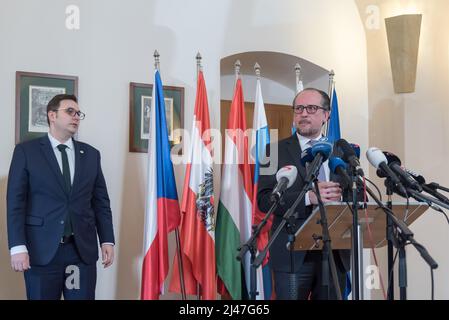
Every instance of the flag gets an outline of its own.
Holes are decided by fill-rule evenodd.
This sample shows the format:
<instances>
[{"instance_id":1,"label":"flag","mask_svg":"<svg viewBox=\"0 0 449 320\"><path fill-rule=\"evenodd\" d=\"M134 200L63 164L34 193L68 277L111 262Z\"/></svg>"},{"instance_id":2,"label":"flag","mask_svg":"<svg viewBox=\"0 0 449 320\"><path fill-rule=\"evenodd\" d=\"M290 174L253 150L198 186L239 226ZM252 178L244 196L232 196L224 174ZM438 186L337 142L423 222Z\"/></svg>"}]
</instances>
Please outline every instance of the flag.
<instances>
[{"instance_id":1,"label":"flag","mask_svg":"<svg viewBox=\"0 0 449 320\"><path fill-rule=\"evenodd\" d=\"M340 139L341 137L339 116L338 103L335 87L333 91L332 102L331 110L330 114L329 127L327 135L328 141L332 143Z\"/></svg>"},{"instance_id":2,"label":"flag","mask_svg":"<svg viewBox=\"0 0 449 320\"><path fill-rule=\"evenodd\" d=\"M170 156L170 147L169 143L162 83L159 73L156 69L153 90L150 120L150 130L148 152L148 183L145 215L144 238L144 259L142 268L141 299L158 299L163 290L163 285L168 273L168 246L167 235L179 225L180 215L172 162Z\"/></svg>"},{"instance_id":3,"label":"flag","mask_svg":"<svg viewBox=\"0 0 449 320\"><path fill-rule=\"evenodd\" d=\"M183 261L184 281L187 294L197 295L197 285L199 284L202 299L211 300L216 300L217 286L215 256L215 223L213 181L213 166L211 149L210 124L207 94L203 73L199 71L192 129L192 137L189 152L189 162L187 163L181 207L182 216L180 232L180 238ZM180 292L180 282L178 264L178 255L175 255L173 276L169 291Z\"/></svg>"},{"instance_id":4,"label":"flag","mask_svg":"<svg viewBox=\"0 0 449 320\"><path fill-rule=\"evenodd\" d=\"M253 183L254 181L253 194L253 224L258 225L263 219L265 214L258 209L257 202L258 183L260 172L260 161L266 156L266 147L270 141L269 132L262 94L261 89L260 79L257 79L255 101L253 123L253 131L251 147L253 160L255 164L254 168ZM261 300L266 299L268 300L271 296L271 271L268 263L268 253L262 265L263 267L257 269L257 287L259 294L256 298ZM272 216L270 218L257 239L257 246L259 251L264 249L268 243L269 233L272 223Z\"/></svg>"},{"instance_id":5,"label":"flag","mask_svg":"<svg viewBox=\"0 0 449 320\"><path fill-rule=\"evenodd\" d=\"M337 95L334 87L332 94L332 103L330 115L329 126L327 134L327 138L329 142L333 143L341 138L340 125L339 117L338 102ZM346 277L345 289L343 296L344 300L347 300L349 295L351 292L351 285L350 272L347 272Z\"/></svg>"},{"instance_id":6,"label":"flag","mask_svg":"<svg viewBox=\"0 0 449 320\"><path fill-rule=\"evenodd\" d=\"M227 291L233 299L242 299L242 280L245 280L246 288L249 288L250 257L248 252L243 259L244 274L242 277L242 264L236 260L237 250L240 244L245 242L251 237L252 203L252 187L251 171L249 163L248 138L244 134L246 127L243 93L241 79L237 79L236 85L225 136L225 146L224 163L222 167L221 193L217 216L216 239L217 272Z\"/></svg>"}]
</instances>

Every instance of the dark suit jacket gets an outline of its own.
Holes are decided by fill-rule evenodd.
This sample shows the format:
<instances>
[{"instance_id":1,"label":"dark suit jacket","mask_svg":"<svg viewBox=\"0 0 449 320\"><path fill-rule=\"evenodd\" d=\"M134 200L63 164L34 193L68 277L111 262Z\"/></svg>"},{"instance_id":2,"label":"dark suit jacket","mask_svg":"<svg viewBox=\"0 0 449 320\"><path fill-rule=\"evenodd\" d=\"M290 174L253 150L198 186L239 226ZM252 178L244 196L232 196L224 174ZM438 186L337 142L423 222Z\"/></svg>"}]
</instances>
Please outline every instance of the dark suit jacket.
<instances>
[{"instance_id":1,"label":"dark suit jacket","mask_svg":"<svg viewBox=\"0 0 449 320\"><path fill-rule=\"evenodd\" d=\"M99 151L87 144L73 140L75 152L75 170L72 188L69 194L65 191L63 177L48 136L19 144L15 148L9 172L7 196L7 223L9 248L19 245L26 245L29 253L31 265L47 265L55 255L63 233L66 214L70 211L76 246L83 261L88 264L95 263L98 259L98 251L97 232L101 243L108 242L114 243L114 238L110 203L105 182L101 168Z\"/></svg>"},{"instance_id":2,"label":"dark suit jacket","mask_svg":"<svg viewBox=\"0 0 449 320\"><path fill-rule=\"evenodd\" d=\"M275 213L271 230L274 231L282 221L282 217L295 201L302 189L306 175L306 171L300 160L302 150L301 150L297 135L295 134L288 138L280 141L277 143L278 153L278 162L275 174L271 175L261 175L259 182L257 199L260 210L266 213L271 206L270 195L277 182L276 177L276 171L287 165L293 165L297 167L298 171L298 175L295 182L283 195L284 204L277 207ZM270 248L270 262L274 271L285 272L291 272L291 265L290 252L286 247L288 240L288 233L285 226ZM298 218L293 220L296 226L294 231L297 231L307 218L312 212L312 206L305 206L305 200L302 200L296 210L299 214ZM334 254L337 266L346 271L350 268L350 250L334 250ZM294 272L298 272L302 265L305 257L306 251L295 251L294 256ZM339 182L337 177L331 173L330 180ZM271 144L267 149L267 153L274 149ZM275 155L270 154L271 162ZM263 166L268 168L269 164Z\"/></svg>"}]
</instances>

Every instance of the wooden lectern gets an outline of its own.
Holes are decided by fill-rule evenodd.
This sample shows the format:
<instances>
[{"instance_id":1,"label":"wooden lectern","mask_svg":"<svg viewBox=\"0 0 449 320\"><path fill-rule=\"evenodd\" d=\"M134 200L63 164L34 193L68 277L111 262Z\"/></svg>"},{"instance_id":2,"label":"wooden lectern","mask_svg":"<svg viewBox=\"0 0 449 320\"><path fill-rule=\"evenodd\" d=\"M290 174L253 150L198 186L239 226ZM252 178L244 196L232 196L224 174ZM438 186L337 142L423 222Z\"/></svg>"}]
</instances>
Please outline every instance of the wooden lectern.
<instances>
[{"instance_id":1,"label":"wooden lectern","mask_svg":"<svg viewBox=\"0 0 449 320\"><path fill-rule=\"evenodd\" d=\"M346 203L336 202L331 202L325 204L332 249L351 249L352 243L351 238L353 217L351 209ZM375 203L368 202L365 210L361 207L365 204L361 203L358 210L359 223L361 226L363 238L363 248L372 248L369 232L367 226L369 225L372 236L374 247L379 248L387 245L386 236L386 213ZM322 244L321 237L322 235L322 227L320 223L320 212L318 206L295 234L294 250L322 250ZM428 204L419 202L409 202L408 212L406 212L406 203L400 202L392 202L393 207L392 210L397 218L403 221L408 225L412 223L428 209Z\"/></svg>"}]
</instances>

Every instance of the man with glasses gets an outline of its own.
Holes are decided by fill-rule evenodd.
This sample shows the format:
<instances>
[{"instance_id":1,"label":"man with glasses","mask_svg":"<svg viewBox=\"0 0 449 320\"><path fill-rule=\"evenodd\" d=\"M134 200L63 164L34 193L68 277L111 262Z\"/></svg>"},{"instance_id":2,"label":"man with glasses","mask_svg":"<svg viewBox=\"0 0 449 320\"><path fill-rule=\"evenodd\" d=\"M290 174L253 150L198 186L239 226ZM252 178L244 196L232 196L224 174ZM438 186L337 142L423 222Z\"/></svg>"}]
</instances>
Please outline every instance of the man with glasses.
<instances>
[{"instance_id":1,"label":"man with glasses","mask_svg":"<svg viewBox=\"0 0 449 320\"><path fill-rule=\"evenodd\" d=\"M297 216L293 218L281 232L270 249L270 263L274 274L275 290L277 299L306 299L310 298L315 300L336 299L335 291L330 277L330 292L322 285L321 251L288 251L286 245L289 241L289 235L293 235L305 221L318 203L315 191L308 191L304 199L297 208ZM278 206L273 219L272 231L274 231L283 220L283 216L295 201L303 187L306 171L300 162L301 152L323 138L322 127L328 121L330 113L330 100L328 95L323 91L313 88L308 88L297 94L293 101L293 114L296 131L291 137L278 142L278 155L270 154L270 160L277 156L278 169L288 165L295 165L299 171L295 182L285 193L283 197L284 203ZM318 177L320 194L323 202L341 201L342 192L339 183L331 181L336 179L330 172L327 161L320 168ZM271 206L270 195L277 182L276 175L261 175L259 183L258 200L259 209L267 213ZM334 254L341 292L345 289L346 272L349 268L349 250L334 250Z\"/></svg>"},{"instance_id":2,"label":"man with glasses","mask_svg":"<svg viewBox=\"0 0 449 320\"><path fill-rule=\"evenodd\" d=\"M85 115L80 110L75 95L60 94L51 99L47 107L48 134L43 137L16 145L9 172L7 196L7 216L8 238L11 257L11 266L15 272L24 272L27 299L60 299L62 294L67 299L95 299L96 263L98 259L98 249L97 234L101 245L102 261L105 268L110 266L114 259L114 236L110 203L105 181L102 171L99 151L89 145L72 139Z\"/></svg>"}]
</instances>

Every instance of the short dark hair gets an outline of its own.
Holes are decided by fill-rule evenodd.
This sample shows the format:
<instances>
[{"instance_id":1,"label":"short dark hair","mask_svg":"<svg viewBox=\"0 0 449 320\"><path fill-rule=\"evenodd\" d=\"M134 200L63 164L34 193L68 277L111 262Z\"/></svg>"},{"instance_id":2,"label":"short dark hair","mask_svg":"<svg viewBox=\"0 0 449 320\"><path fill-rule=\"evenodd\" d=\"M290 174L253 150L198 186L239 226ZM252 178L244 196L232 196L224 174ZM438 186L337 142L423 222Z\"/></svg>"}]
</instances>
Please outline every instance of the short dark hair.
<instances>
[{"instance_id":1,"label":"short dark hair","mask_svg":"<svg viewBox=\"0 0 449 320\"><path fill-rule=\"evenodd\" d=\"M293 98L292 106L295 107L295 101L299 94L306 91L313 91L321 95L321 105L326 111L330 111L330 100L329 95L325 92L321 90L314 88L306 88L295 95L294 100Z\"/></svg>"},{"instance_id":2,"label":"short dark hair","mask_svg":"<svg viewBox=\"0 0 449 320\"><path fill-rule=\"evenodd\" d=\"M75 95L69 94L60 94L55 96L48 102L47 107L47 122L49 126L50 124L48 114L50 111L54 111L58 110L61 101L64 100L71 100L77 103L77 98Z\"/></svg>"}]
</instances>

